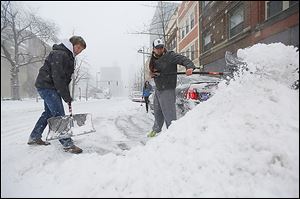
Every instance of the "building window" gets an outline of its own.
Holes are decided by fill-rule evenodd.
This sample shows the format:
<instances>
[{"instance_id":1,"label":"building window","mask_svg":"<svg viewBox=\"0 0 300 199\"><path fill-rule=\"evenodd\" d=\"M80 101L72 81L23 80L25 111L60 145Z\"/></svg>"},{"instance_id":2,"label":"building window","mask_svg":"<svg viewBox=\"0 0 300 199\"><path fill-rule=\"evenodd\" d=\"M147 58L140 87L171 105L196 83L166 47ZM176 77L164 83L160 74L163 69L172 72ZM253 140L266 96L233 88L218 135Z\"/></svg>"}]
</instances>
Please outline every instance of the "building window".
<instances>
[{"instance_id":1,"label":"building window","mask_svg":"<svg viewBox=\"0 0 300 199\"><path fill-rule=\"evenodd\" d=\"M229 36L230 38L236 35L242 31L244 27L244 11L243 4L240 4L238 7L229 13Z\"/></svg>"},{"instance_id":2,"label":"building window","mask_svg":"<svg viewBox=\"0 0 300 199\"><path fill-rule=\"evenodd\" d=\"M195 48L193 44L191 47L191 60L193 61L195 58Z\"/></svg>"},{"instance_id":3,"label":"building window","mask_svg":"<svg viewBox=\"0 0 300 199\"><path fill-rule=\"evenodd\" d=\"M172 38L172 39L170 43L169 49L172 50L174 50L176 47L176 37Z\"/></svg>"},{"instance_id":4,"label":"building window","mask_svg":"<svg viewBox=\"0 0 300 199\"><path fill-rule=\"evenodd\" d=\"M283 7L283 2L281 1L268 1L267 4L267 18L269 18L273 16L282 11Z\"/></svg>"},{"instance_id":5,"label":"building window","mask_svg":"<svg viewBox=\"0 0 300 199\"><path fill-rule=\"evenodd\" d=\"M298 1L289 1L289 7L290 7L298 3Z\"/></svg>"},{"instance_id":6,"label":"building window","mask_svg":"<svg viewBox=\"0 0 300 199\"><path fill-rule=\"evenodd\" d=\"M285 10L294 5L299 2L297 1L266 1L266 19L268 19L276 15L284 10Z\"/></svg>"},{"instance_id":7,"label":"building window","mask_svg":"<svg viewBox=\"0 0 300 199\"><path fill-rule=\"evenodd\" d=\"M185 26L186 30L186 34L188 34L189 30L189 23L188 19L186 19L186 23Z\"/></svg>"},{"instance_id":8,"label":"building window","mask_svg":"<svg viewBox=\"0 0 300 199\"><path fill-rule=\"evenodd\" d=\"M174 46L173 44L174 48L173 49L177 48L176 43L177 45L177 39L175 35L174 42Z\"/></svg>"},{"instance_id":9,"label":"building window","mask_svg":"<svg viewBox=\"0 0 300 199\"><path fill-rule=\"evenodd\" d=\"M204 52L211 48L212 46L211 38L212 34L209 32L205 32L207 33L203 33L203 48Z\"/></svg>"},{"instance_id":10,"label":"building window","mask_svg":"<svg viewBox=\"0 0 300 199\"><path fill-rule=\"evenodd\" d=\"M194 14L193 12L190 16L190 22L191 30L194 26Z\"/></svg>"},{"instance_id":11,"label":"building window","mask_svg":"<svg viewBox=\"0 0 300 199\"><path fill-rule=\"evenodd\" d=\"M203 12L205 8L209 3L210 1L201 1L202 5L202 10Z\"/></svg>"}]
</instances>

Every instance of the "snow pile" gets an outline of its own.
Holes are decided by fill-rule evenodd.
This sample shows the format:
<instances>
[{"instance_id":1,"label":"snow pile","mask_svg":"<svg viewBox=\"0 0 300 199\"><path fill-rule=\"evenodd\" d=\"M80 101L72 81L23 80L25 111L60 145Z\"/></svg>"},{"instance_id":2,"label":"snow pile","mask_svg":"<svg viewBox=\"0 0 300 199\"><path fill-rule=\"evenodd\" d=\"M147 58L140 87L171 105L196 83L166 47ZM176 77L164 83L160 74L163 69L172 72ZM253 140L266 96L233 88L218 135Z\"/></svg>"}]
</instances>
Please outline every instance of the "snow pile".
<instances>
[{"instance_id":1,"label":"snow pile","mask_svg":"<svg viewBox=\"0 0 300 199\"><path fill-rule=\"evenodd\" d=\"M102 156L96 153L84 153L80 155L62 154L55 151L47 151L48 157L41 157L36 150L28 155L25 160L21 158L20 165L12 165L7 174L11 180L5 180L6 185L9 189L3 189L2 196L45 197L299 197L299 90L290 89L291 82L295 79L299 78L299 74L292 73L299 65L299 54L295 48L278 44L257 44L252 47L238 51L238 55L248 62L249 71L238 77L228 85L222 82L218 91L212 98L196 107L182 118L173 123L168 130L162 132L160 136L152 139L144 146L138 146L126 152L124 156L117 156L113 153ZM28 165L30 158L36 158L35 165ZM46 158L47 163L39 163Z\"/></svg>"},{"instance_id":2,"label":"snow pile","mask_svg":"<svg viewBox=\"0 0 300 199\"><path fill-rule=\"evenodd\" d=\"M192 177L189 179L195 179L199 187L197 196L206 197L299 197L299 90L293 90L289 88L295 80L299 79L299 74L295 72L299 65L299 54L295 48L281 44L257 44L250 48L239 50L237 54L247 62L249 70L239 77L235 77L236 81L232 81L229 86L223 84L216 95L208 101L198 106L169 129L174 133L168 133L168 137L175 142L183 143L178 149L178 154L182 150L189 150L193 148L190 152L193 159L186 164L196 164L194 165L202 168L198 170L194 169L200 179Z\"/></svg>"},{"instance_id":3,"label":"snow pile","mask_svg":"<svg viewBox=\"0 0 300 199\"><path fill-rule=\"evenodd\" d=\"M296 72L297 69L299 69L299 53L296 52L296 48L292 46L286 46L281 43L275 43L270 45L262 44L258 44L248 48L237 51L237 56L247 62L248 68L252 71L256 72L256 74L261 74L265 78L272 79L280 83L285 84L289 86L293 84L297 80L299 80L299 73ZM262 53L256 53L258 52L264 52Z\"/></svg>"}]
</instances>

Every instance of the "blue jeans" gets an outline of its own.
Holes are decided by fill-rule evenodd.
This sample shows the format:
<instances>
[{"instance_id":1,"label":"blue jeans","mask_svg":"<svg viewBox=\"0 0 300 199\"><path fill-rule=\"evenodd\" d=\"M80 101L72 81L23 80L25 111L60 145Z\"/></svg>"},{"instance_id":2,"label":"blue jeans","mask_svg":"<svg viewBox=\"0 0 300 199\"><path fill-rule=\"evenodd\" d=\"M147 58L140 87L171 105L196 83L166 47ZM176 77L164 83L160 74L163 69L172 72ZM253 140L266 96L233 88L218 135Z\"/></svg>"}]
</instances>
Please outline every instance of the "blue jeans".
<instances>
[{"instance_id":1,"label":"blue jeans","mask_svg":"<svg viewBox=\"0 0 300 199\"><path fill-rule=\"evenodd\" d=\"M42 134L47 125L47 120L52 117L60 116L64 116L65 115L64 108L63 106L61 97L57 91L53 89L44 89L38 88L37 90L39 94L44 101L44 108L45 110L40 117L30 135L29 140L34 140L38 139L42 137ZM59 140L61 144L65 147L69 147L74 145L73 142L71 138L64 138L66 139L61 139Z\"/></svg>"}]
</instances>

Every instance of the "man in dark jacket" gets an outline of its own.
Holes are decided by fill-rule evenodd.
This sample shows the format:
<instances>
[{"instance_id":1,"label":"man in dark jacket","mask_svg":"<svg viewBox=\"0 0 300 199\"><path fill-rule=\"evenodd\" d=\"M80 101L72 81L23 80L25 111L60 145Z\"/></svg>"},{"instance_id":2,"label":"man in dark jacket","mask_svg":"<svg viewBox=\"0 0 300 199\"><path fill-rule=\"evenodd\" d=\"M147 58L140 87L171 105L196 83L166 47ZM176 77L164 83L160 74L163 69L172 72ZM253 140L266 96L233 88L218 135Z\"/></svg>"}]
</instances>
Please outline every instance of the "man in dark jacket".
<instances>
[{"instance_id":1,"label":"man in dark jacket","mask_svg":"<svg viewBox=\"0 0 300 199\"><path fill-rule=\"evenodd\" d=\"M52 117L61 116L65 115L64 108L62 102L62 98L66 103L70 104L72 100L69 89L69 84L71 80L71 77L74 71L75 64L74 62L75 56L82 52L86 48L86 44L82 37L78 36L74 36L60 44L54 44L50 53L46 59L43 66L40 68L39 73L36 80L35 85L39 94L44 101L44 111L37 122L33 130L30 135L28 143L30 145L48 145L51 143L41 140L42 134L47 125L47 119ZM83 151L79 147L75 146L71 138L59 139L66 152L67 151L73 153L80 153Z\"/></svg>"},{"instance_id":2,"label":"man in dark jacket","mask_svg":"<svg viewBox=\"0 0 300 199\"><path fill-rule=\"evenodd\" d=\"M176 108L175 104L176 100L175 91L177 83L177 63L186 67L186 75L192 75L195 65L191 60L184 56L176 53L172 51L168 51L164 46L164 42L160 39L156 39L153 43L153 51L151 59L149 64L150 74L154 79L156 87L154 99L154 115L155 119L154 124L152 130L148 135L148 137L154 137L161 131L164 121L166 124L167 129L173 120L176 120Z\"/></svg>"}]
</instances>

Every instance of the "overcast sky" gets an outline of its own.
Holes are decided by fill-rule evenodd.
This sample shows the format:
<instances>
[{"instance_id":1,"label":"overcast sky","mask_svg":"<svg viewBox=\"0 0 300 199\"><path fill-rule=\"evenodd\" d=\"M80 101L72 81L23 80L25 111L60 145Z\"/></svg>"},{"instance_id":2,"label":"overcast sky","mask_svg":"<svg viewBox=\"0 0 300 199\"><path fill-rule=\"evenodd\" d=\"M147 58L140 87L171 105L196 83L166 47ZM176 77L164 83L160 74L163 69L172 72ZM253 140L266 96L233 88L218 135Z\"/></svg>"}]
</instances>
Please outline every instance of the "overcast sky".
<instances>
[{"instance_id":1,"label":"overcast sky","mask_svg":"<svg viewBox=\"0 0 300 199\"><path fill-rule=\"evenodd\" d=\"M74 30L75 34L83 37L87 44L87 49L80 55L86 57L91 66L90 71L95 74L100 67L105 67L118 66L122 68L122 75L125 81L129 80L128 74L136 72L142 65L143 55L137 52L141 47L149 45L149 35L145 35L127 34L133 32L144 31L150 23L154 14L156 2L129 2L112 2L91 2L83 1L66 2L56 1L52 2L42 1L34 1L30 2L22 2L23 6L32 9L42 18L56 23L60 30L59 35L59 39L69 38Z\"/></svg>"}]
</instances>

